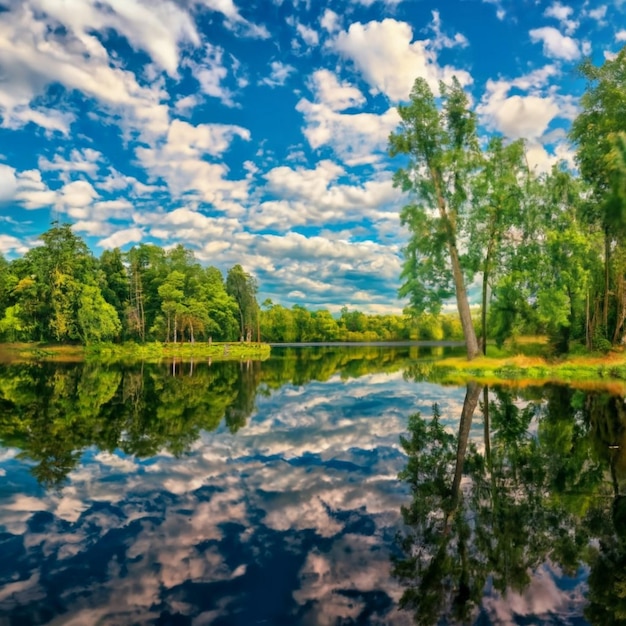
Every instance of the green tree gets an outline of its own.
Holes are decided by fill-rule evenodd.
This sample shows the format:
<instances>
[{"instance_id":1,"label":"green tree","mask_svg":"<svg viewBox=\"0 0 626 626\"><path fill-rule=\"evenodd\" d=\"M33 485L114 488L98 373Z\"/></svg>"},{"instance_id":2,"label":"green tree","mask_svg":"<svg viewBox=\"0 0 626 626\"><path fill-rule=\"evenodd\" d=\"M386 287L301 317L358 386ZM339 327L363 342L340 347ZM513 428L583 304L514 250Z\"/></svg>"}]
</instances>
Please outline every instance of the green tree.
<instances>
[{"instance_id":1,"label":"green tree","mask_svg":"<svg viewBox=\"0 0 626 626\"><path fill-rule=\"evenodd\" d=\"M166 316L167 321L166 325L167 331L166 341L169 342L172 336L175 344L177 340L180 320L185 310L183 302L184 297L184 293L183 289L185 280L185 276L179 270L174 270L168 275L166 279L158 288L158 293L162 300L161 307Z\"/></svg>"},{"instance_id":2,"label":"green tree","mask_svg":"<svg viewBox=\"0 0 626 626\"><path fill-rule=\"evenodd\" d=\"M524 181L528 176L525 156L524 143L520 140L507 144L502 137L492 137L484 154L481 170L472 182L472 208L468 225L468 259L470 267L482 273L481 334L483 354L486 354L487 336L487 314L489 289L495 273L502 270L502 251L504 240L512 235L513 227L518 226L523 213Z\"/></svg>"},{"instance_id":3,"label":"green tree","mask_svg":"<svg viewBox=\"0 0 626 626\"><path fill-rule=\"evenodd\" d=\"M409 228L410 238L405 251L405 260L402 276L404 282L400 290L400 296L409 296L411 305L418 313L427 310L438 312L445 297L455 294L462 325L469 359L476 357L480 353L472 320L466 288L466 269L462 264L458 246L460 238L466 233L467 215L469 211L469 179L476 167L480 154L476 130L476 115L470 110L467 97L456 78L449 87L442 83L440 87L443 103L441 111L437 106L435 98L427 82L418 77L411 92L409 104L397 106L402 123L400 131L389 136L389 152L391 156L404 155L408 158L408 164L397 171L393 182L404 191L412 193L412 202L404 207L401 213L401 222Z\"/></svg>"},{"instance_id":4,"label":"green tree","mask_svg":"<svg viewBox=\"0 0 626 626\"><path fill-rule=\"evenodd\" d=\"M623 246L623 236L626 229L626 198L622 193L626 171L615 162L615 149L619 150L619 134L626 132L626 53L625 47L612 59L607 59L599 68L588 58L580 66L580 73L587 81L587 88L580 100L580 112L571 127L570 136L577 147L576 159L582 176L591 186L592 195L587 205L587 219L591 226L597 228L602 232L604 240L604 281L602 299L602 327L607 339L615 337L616 326L624 321L613 315L613 333L609 327L611 319L611 308L617 292L624 293L623 285L612 290L612 261L614 253ZM620 264L615 278L619 283L623 283L625 265Z\"/></svg>"},{"instance_id":5,"label":"green tree","mask_svg":"<svg viewBox=\"0 0 626 626\"><path fill-rule=\"evenodd\" d=\"M250 341L258 321L259 307L256 299L256 295L258 288L256 280L249 274L244 271L241 265L237 264L230 269L227 274L226 285L226 290L229 295L233 297L238 306L239 310L241 338L245 340Z\"/></svg>"},{"instance_id":6,"label":"green tree","mask_svg":"<svg viewBox=\"0 0 626 626\"><path fill-rule=\"evenodd\" d=\"M81 294L79 299L78 320L81 338L85 344L90 344L113 339L119 336L122 330L121 323L115 307L107 302L104 298L98 287L91 285L83 285Z\"/></svg>"}]
</instances>

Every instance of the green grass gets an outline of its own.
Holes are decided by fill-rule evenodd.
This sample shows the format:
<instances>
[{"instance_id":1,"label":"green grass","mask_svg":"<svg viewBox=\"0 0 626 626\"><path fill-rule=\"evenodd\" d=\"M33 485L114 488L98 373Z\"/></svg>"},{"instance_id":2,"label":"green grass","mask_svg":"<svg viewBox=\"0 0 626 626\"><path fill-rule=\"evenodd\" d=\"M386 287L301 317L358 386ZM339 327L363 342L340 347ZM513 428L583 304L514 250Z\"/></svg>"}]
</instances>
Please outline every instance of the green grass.
<instances>
[{"instance_id":1,"label":"green grass","mask_svg":"<svg viewBox=\"0 0 626 626\"><path fill-rule=\"evenodd\" d=\"M211 359L217 361L228 361L245 359L264 360L270 356L270 345L262 343L223 343L215 342L210 344L201 342L178 344L153 342L142 344L128 342L120 344L105 343L86 346L54 345L33 343L9 344L0 344L0 361L25 361L32 360L47 361L80 361L84 360L110 362L157 361L178 358L185 360L192 359Z\"/></svg>"}]
</instances>

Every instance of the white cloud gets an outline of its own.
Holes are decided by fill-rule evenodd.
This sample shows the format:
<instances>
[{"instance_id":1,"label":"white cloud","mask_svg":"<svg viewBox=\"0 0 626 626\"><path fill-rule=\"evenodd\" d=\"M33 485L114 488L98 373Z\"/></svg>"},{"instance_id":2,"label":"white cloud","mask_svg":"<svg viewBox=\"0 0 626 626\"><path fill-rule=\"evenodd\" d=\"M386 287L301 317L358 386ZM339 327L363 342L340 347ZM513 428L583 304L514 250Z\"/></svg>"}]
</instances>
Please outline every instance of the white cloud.
<instances>
[{"instance_id":1,"label":"white cloud","mask_svg":"<svg viewBox=\"0 0 626 626\"><path fill-rule=\"evenodd\" d=\"M110 249L123 246L130 243L139 243L143 238L144 232L141 228L135 227L126 229L118 230L111 235L98 241L98 246L105 249Z\"/></svg>"},{"instance_id":2,"label":"white cloud","mask_svg":"<svg viewBox=\"0 0 626 626\"><path fill-rule=\"evenodd\" d=\"M440 14L438 10L432 10L432 27L434 34L433 47L436 49L459 47L467 47L469 43L466 37L462 33L457 33L452 37L451 37L443 32Z\"/></svg>"},{"instance_id":3,"label":"white cloud","mask_svg":"<svg viewBox=\"0 0 626 626\"><path fill-rule=\"evenodd\" d=\"M357 3L364 6L369 7L379 1L389 7L393 7L400 4L404 0L352 0Z\"/></svg>"},{"instance_id":4,"label":"white cloud","mask_svg":"<svg viewBox=\"0 0 626 626\"><path fill-rule=\"evenodd\" d=\"M14 198L27 210L33 210L51 206L56 200L57 194L53 191L43 182L40 170L27 170L17 174L17 191Z\"/></svg>"},{"instance_id":5,"label":"white cloud","mask_svg":"<svg viewBox=\"0 0 626 626\"><path fill-rule=\"evenodd\" d=\"M264 78L260 82L260 84L264 84L272 87L283 86L290 75L295 72L295 68L292 66L279 61L272 61L270 64L270 75Z\"/></svg>"},{"instance_id":6,"label":"white cloud","mask_svg":"<svg viewBox=\"0 0 626 626\"><path fill-rule=\"evenodd\" d=\"M319 43L319 36L317 32L313 29L307 26L297 22L296 29L298 33L304 42L306 44L311 47L316 47Z\"/></svg>"},{"instance_id":7,"label":"white cloud","mask_svg":"<svg viewBox=\"0 0 626 626\"><path fill-rule=\"evenodd\" d=\"M84 219L87 215L92 202L100 196L90 183L84 180L78 180L66 184L59 190L56 203L57 210L61 211L76 219Z\"/></svg>"},{"instance_id":8,"label":"white cloud","mask_svg":"<svg viewBox=\"0 0 626 626\"><path fill-rule=\"evenodd\" d=\"M338 33L332 44L336 51L345 58L350 59L374 92L382 92L393 100L407 100L416 77L421 77L427 80L433 91L437 93L439 80L448 81L455 75L461 84L466 85L473 81L468 72L447 66L443 67L438 65L436 52L429 40L412 42L413 32L409 24L391 19L385 19L381 22L357 23L351 24L348 30Z\"/></svg>"},{"instance_id":9,"label":"white cloud","mask_svg":"<svg viewBox=\"0 0 626 626\"><path fill-rule=\"evenodd\" d=\"M393 187L390 177L380 180L372 179L360 184L338 183L338 179L346 173L343 167L328 160L322 160L313 169L279 166L269 171L266 175L267 182L264 191L273 199L264 201L252 209L248 219L250 226L261 229L272 227L288 230L294 226L315 224L321 226L353 221L361 221L366 218L375 221L386 216L388 211L395 211L400 198L400 192Z\"/></svg>"},{"instance_id":10,"label":"white cloud","mask_svg":"<svg viewBox=\"0 0 626 626\"><path fill-rule=\"evenodd\" d=\"M491 4L495 5L496 9L496 15L498 20L503 21L506 16L506 12L502 5L502 0L482 0L483 3Z\"/></svg>"},{"instance_id":11,"label":"white cloud","mask_svg":"<svg viewBox=\"0 0 626 626\"><path fill-rule=\"evenodd\" d=\"M59 11L68 22L62 24L67 31L62 33L57 29L51 29L49 23L31 2L13 3L9 11L3 12L0 22L0 71L4 78L0 92L0 112L3 118L2 126L14 128L32 120L45 128L67 131L72 114L60 115L51 108L39 107L35 109L30 106L35 98L45 96L48 86L56 83L65 87L67 91L81 92L88 98L93 98L116 114L123 113L121 123L127 132L138 133L147 138L164 131L167 127L167 107L160 102L164 95L158 83L149 87L141 86L133 74L113 65L105 48L94 33L80 30L88 24L80 10L73 16L63 9ZM58 6L50 0L51 6Z\"/></svg>"},{"instance_id":12,"label":"white cloud","mask_svg":"<svg viewBox=\"0 0 626 626\"><path fill-rule=\"evenodd\" d=\"M200 102L200 100L196 94L192 94L181 98L176 101L174 108L176 112L182 115L188 115Z\"/></svg>"},{"instance_id":13,"label":"white cloud","mask_svg":"<svg viewBox=\"0 0 626 626\"><path fill-rule=\"evenodd\" d=\"M334 33L339 31L341 27L341 20L339 15L330 9L326 8L320 20L321 27L329 33Z\"/></svg>"},{"instance_id":14,"label":"white cloud","mask_svg":"<svg viewBox=\"0 0 626 626\"><path fill-rule=\"evenodd\" d=\"M552 97L542 97L531 95L524 96L516 95L505 97L501 94L492 93L487 103L479 108L480 113L493 121L493 125L511 139L524 138L536 138L543 134L552 120L557 116L559 109L556 103ZM488 91L493 87L489 81L487 87Z\"/></svg>"},{"instance_id":15,"label":"white cloud","mask_svg":"<svg viewBox=\"0 0 626 626\"><path fill-rule=\"evenodd\" d=\"M207 43L204 47L202 60L198 62L191 59L187 59L183 62L190 69L193 76L200 86L200 91L204 94L218 99L227 106L235 106L234 97L233 92L222 84L224 80L228 75L228 71L223 62L224 50L220 47Z\"/></svg>"},{"instance_id":16,"label":"white cloud","mask_svg":"<svg viewBox=\"0 0 626 626\"><path fill-rule=\"evenodd\" d=\"M263 39L268 39L271 35L265 26L254 24L243 18L232 0L196 0L196 4L204 6L213 11L221 13L226 19L226 25L230 28L247 36L252 38Z\"/></svg>"},{"instance_id":17,"label":"white cloud","mask_svg":"<svg viewBox=\"0 0 626 626\"><path fill-rule=\"evenodd\" d=\"M558 29L551 27L544 27L540 28L529 30L530 38L534 43L543 42L543 52L548 57L572 61L580 58L581 53L577 41L570 37L562 34Z\"/></svg>"},{"instance_id":18,"label":"white cloud","mask_svg":"<svg viewBox=\"0 0 626 626\"><path fill-rule=\"evenodd\" d=\"M514 139L520 138L535 139L541 136L555 117L571 117L574 113L571 103L567 98L559 97L548 88L551 79L555 78L559 73L555 65L548 65L513 80L488 80L485 93L476 109L482 121L488 128L499 131L508 137ZM524 95L508 95L513 88L528 92Z\"/></svg>"},{"instance_id":19,"label":"white cloud","mask_svg":"<svg viewBox=\"0 0 626 626\"><path fill-rule=\"evenodd\" d=\"M28 251L28 247L19 239L13 236L5 234L0 233L0 253L4 255L5 254L14 252L20 255L24 254Z\"/></svg>"},{"instance_id":20,"label":"white cloud","mask_svg":"<svg viewBox=\"0 0 626 626\"><path fill-rule=\"evenodd\" d=\"M181 44L188 43L197 46L201 42L192 19L179 5L168 0L155 0L148 4L139 0L84 0L79 3L70 3L60 0L29 0L30 5L35 9L48 15L52 20L62 24L81 39L88 37L89 32L96 31L106 33L107 29L112 29L124 36L135 50L145 51L155 63L165 70L172 76L176 76L180 54L179 48Z\"/></svg>"},{"instance_id":21,"label":"white cloud","mask_svg":"<svg viewBox=\"0 0 626 626\"><path fill-rule=\"evenodd\" d=\"M578 27L579 23L577 21L570 19L570 17L574 11L572 7L561 4L557 1L545 9L544 16L553 18L559 21L561 26L563 27L568 35L572 34Z\"/></svg>"},{"instance_id":22,"label":"white cloud","mask_svg":"<svg viewBox=\"0 0 626 626\"><path fill-rule=\"evenodd\" d=\"M621 42L622 42L626 41L626 28L622 30L618 31L615 36L616 41Z\"/></svg>"},{"instance_id":23,"label":"white cloud","mask_svg":"<svg viewBox=\"0 0 626 626\"><path fill-rule=\"evenodd\" d=\"M44 156L39 157L38 164L40 170L45 171L49 171L60 172L65 182L70 182L68 177L70 173L79 172L86 174L93 178L97 173L100 165L104 160L102 153L91 148L79 149L73 148L70 153L69 159L64 158L57 151L54 155L51 161Z\"/></svg>"},{"instance_id":24,"label":"white cloud","mask_svg":"<svg viewBox=\"0 0 626 626\"><path fill-rule=\"evenodd\" d=\"M597 21L602 24L607 12L607 5L601 5L596 8L588 10L586 14L588 17Z\"/></svg>"},{"instance_id":25,"label":"white cloud","mask_svg":"<svg viewBox=\"0 0 626 626\"><path fill-rule=\"evenodd\" d=\"M135 152L141 164L149 171L152 178L165 180L172 196L176 198L189 194L194 195L201 201L214 205L217 209L238 214L241 210L240 202L247 198L247 182L226 180L228 169L226 164L206 161L206 156L219 157L225 152L236 137L247 141L251 138L249 131L239 126L218 124L201 124L194 126L182 120L173 120L165 139L154 148L138 147Z\"/></svg>"},{"instance_id":26,"label":"white cloud","mask_svg":"<svg viewBox=\"0 0 626 626\"><path fill-rule=\"evenodd\" d=\"M348 108L359 107L365 103L365 98L359 89L352 85L346 82L340 83L336 75L332 72L326 69L322 69L315 71L311 78L312 88L316 95L316 100L326 105L333 111L341 111Z\"/></svg>"},{"instance_id":27,"label":"white cloud","mask_svg":"<svg viewBox=\"0 0 626 626\"><path fill-rule=\"evenodd\" d=\"M137 217L138 223L149 228L151 236L165 241L180 240L185 241L197 247L201 247L208 241L219 240L229 242L241 230L241 226L237 219L222 217L211 217L185 207L181 207L169 212L159 213L147 213Z\"/></svg>"},{"instance_id":28,"label":"white cloud","mask_svg":"<svg viewBox=\"0 0 626 626\"><path fill-rule=\"evenodd\" d=\"M17 180L15 174L15 169L0 162L0 203L8 201L13 199L17 190Z\"/></svg>"},{"instance_id":29,"label":"white cloud","mask_svg":"<svg viewBox=\"0 0 626 626\"><path fill-rule=\"evenodd\" d=\"M381 115L366 113L345 114L334 110L324 103L314 103L302 98L295 108L304 115L306 125L303 132L311 147L315 149L328 145L347 165L355 165L379 162L387 144L389 133L398 126L399 117L395 108L391 108Z\"/></svg>"}]
</instances>

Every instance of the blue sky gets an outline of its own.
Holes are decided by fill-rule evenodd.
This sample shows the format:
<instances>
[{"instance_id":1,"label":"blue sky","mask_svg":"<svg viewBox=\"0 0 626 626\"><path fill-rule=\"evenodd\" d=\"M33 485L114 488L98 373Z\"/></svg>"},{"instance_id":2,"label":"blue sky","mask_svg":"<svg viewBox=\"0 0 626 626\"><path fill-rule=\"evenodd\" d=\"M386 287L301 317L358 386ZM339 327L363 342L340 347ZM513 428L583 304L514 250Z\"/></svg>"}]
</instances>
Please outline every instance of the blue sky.
<instances>
[{"instance_id":1,"label":"blue sky","mask_svg":"<svg viewBox=\"0 0 626 626\"><path fill-rule=\"evenodd\" d=\"M9 258L25 253L54 219L70 222L98 256L103 249L151 242L166 247L182 243L192 248L200 260L224 270L238 262L259 278L260 299L338 311L343 305L371 312L399 312L404 304L396 297L406 236L397 217L403 198L390 182L395 165L385 155L388 134L397 124L396 104L407 97L415 77L424 76L436 90L438 81L456 75L469 92L484 131L528 139L528 162L540 172L559 159L573 160L565 135L584 87L574 70L585 54L599 64L626 42L626 2L620 0L566 3L524 0L246 0L0 0L0 251Z\"/></svg>"}]
</instances>

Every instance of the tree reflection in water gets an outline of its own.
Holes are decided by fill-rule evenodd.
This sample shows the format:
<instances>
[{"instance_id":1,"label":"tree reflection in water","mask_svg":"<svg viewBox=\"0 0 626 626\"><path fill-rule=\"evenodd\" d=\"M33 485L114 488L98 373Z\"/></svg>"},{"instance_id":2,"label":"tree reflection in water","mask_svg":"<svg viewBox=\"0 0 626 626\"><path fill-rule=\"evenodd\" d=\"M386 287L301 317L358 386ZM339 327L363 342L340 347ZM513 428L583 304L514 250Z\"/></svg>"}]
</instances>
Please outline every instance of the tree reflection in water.
<instances>
[{"instance_id":1,"label":"tree reflection in water","mask_svg":"<svg viewBox=\"0 0 626 626\"><path fill-rule=\"evenodd\" d=\"M541 567L547 563L559 568L563 575L573 577L584 568L590 568L586 617L593 624L617 624L626 622L626 458L622 453L626 422L623 398L594 392L586 393L556 386L518 391L502 388L490 389L468 384L457 433L453 434L444 428L438 406L434 406L431 420L416 414L410 417L407 437L400 440L409 460L399 477L410 485L411 502L401 509L406 527L400 538L401 556L394 559L394 575L406 585L400 606L412 612L416 624L475 623L485 611L483 597L495 592L504 598L510 593L524 594ZM483 440L468 441L472 417L482 390Z\"/></svg>"},{"instance_id":2,"label":"tree reflection in water","mask_svg":"<svg viewBox=\"0 0 626 626\"><path fill-rule=\"evenodd\" d=\"M95 363L64 364L39 363L0 365L0 446L20 449L19 458L34 462L31 472L44 488L59 488L64 484L69 473L77 467L84 451L92 446L107 452L118 450L143 459L164 450L176 456L185 454L203 431L214 431L223 422L233 434L245 425L255 410L256 398L286 384L301 385L313 380L324 381L337 374L343 377L358 377L369 373L401 369L414 348L399 350L365 347L349 349L313 349L306 352L290 349L280 351L269 361L215 362L175 362L156 364L137 363L122 367Z\"/></svg>"}]
</instances>

